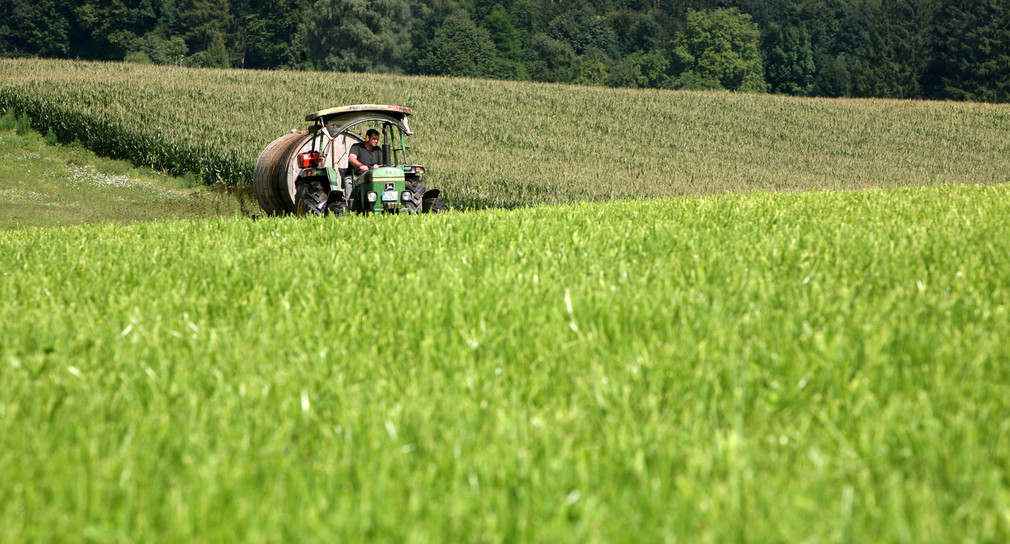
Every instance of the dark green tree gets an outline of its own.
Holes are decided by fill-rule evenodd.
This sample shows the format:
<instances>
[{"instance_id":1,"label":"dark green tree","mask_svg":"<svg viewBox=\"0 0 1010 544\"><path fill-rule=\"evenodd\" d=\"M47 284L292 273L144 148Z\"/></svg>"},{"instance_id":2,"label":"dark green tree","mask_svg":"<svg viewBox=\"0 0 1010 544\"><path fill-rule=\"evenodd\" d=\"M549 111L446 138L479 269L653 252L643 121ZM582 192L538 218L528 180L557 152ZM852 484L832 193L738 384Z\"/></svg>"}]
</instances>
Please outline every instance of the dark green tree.
<instances>
[{"instance_id":1,"label":"dark green tree","mask_svg":"<svg viewBox=\"0 0 1010 544\"><path fill-rule=\"evenodd\" d=\"M841 21L845 17L847 6L851 5L852 0L790 0L783 9L783 18L767 27L770 31L774 25L778 27L795 26L806 31L816 60L821 55L835 56L842 52L837 48L836 39L839 34Z\"/></svg>"},{"instance_id":2,"label":"dark green tree","mask_svg":"<svg viewBox=\"0 0 1010 544\"><path fill-rule=\"evenodd\" d=\"M78 3L73 11L76 25L80 31L73 40L71 54L83 55L87 58L105 60L122 60L133 44L135 40L153 28L157 22L157 15L154 4L149 0L86 0Z\"/></svg>"},{"instance_id":3,"label":"dark green tree","mask_svg":"<svg viewBox=\"0 0 1010 544\"><path fill-rule=\"evenodd\" d=\"M501 58L511 62L519 62L522 58L522 34L514 24L511 14L499 4L485 17L481 26L487 30L490 38L494 43Z\"/></svg>"},{"instance_id":4,"label":"dark green tree","mask_svg":"<svg viewBox=\"0 0 1010 544\"><path fill-rule=\"evenodd\" d=\"M820 60L815 62L817 66L817 72L815 76L814 88L812 94L817 96L836 97L849 96L851 87L851 80L848 67L847 56L843 54L838 56L825 55L819 56Z\"/></svg>"},{"instance_id":5,"label":"dark green tree","mask_svg":"<svg viewBox=\"0 0 1010 544\"><path fill-rule=\"evenodd\" d=\"M65 55L69 49L70 23L65 16L71 6L63 0L1 0L0 5L0 56L37 56L48 57Z\"/></svg>"},{"instance_id":6,"label":"dark green tree","mask_svg":"<svg viewBox=\"0 0 1010 544\"><path fill-rule=\"evenodd\" d=\"M232 7L236 17L232 37L233 48L237 57L237 66L259 69L278 68L298 68L307 66L307 48L306 41L307 27L311 4L311 0L260 0L255 2L233 3Z\"/></svg>"},{"instance_id":7,"label":"dark green tree","mask_svg":"<svg viewBox=\"0 0 1010 544\"><path fill-rule=\"evenodd\" d=\"M932 58L934 21L940 6L940 0L879 0L879 4L870 4L874 10L868 31L857 49L851 66L852 82L852 93L856 96L870 97L919 98L924 97L923 82Z\"/></svg>"},{"instance_id":8,"label":"dark green tree","mask_svg":"<svg viewBox=\"0 0 1010 544\"><path fill-rule=\"evenodd\" d=\"M411 21L410 48L405 56L404 65L404 71L413 74L419 73L417 66L422 59L427 56L431 43L434 39L436 33L451 15L462 8L457 0L410 0L410 17Z\"/></svg>"},{"instance_id":9,"label":"dark green tree","mask_svg":"<svg viewBox=\"0 0 1010 544\"><path fill-rule=\"evenodd\" d=\"M229 58L225 41L226 33L231 17L228 0L187 0L183 5L179 13L179 20L182 30L182 34L191 51L195 51L200 55L189 58L192 65L215 67L225 67L229 65Z\"/></svg>"},{"instance_id":10,"label":"dark green tree","mask_svg":"<svg viewBox=\"0 0 1010 544\"><path fill-rule=\"evenodd\" d=\"M765 66L766 77L772 92L803 96L808 95L813 91L814 85L815 67L812 47L806 29L788 24L783 30L773 29L769 37L770 46L768 50Z\"/></svg>"},{"instance_id":11,"label":"dark green tree","mask_svg":"<svg viewBox=\"0 0 1010 544\"><path fill-rule=\"evenodd\" d=\"M419 73L435 75L447 75L463 77L497 77L502 67L497 54L497 48L486 30L477 26L466 11L460 10L449 17L436 33L429 47L427 55L419 61L417 68Z\"/></svg>"},{"instance_id":12,"label":"dark green tree","mask_svg":"<svg viewBox=\"0 0 1010 544\"><path fill-rule=\"evenodd\" d=\"M691 78L703 81L717 81L725 89L758 92L767 91L768 86L763 77L763 67L759 49L759 30L749 17L734 8L724 9L693 11L688 12L683 31L675 40L674 57L674 69L676 74L690 72L698 77Z\"/></svg>"},{"instance_id":13,"label":"dark green tree","mask_svg":"<svg viewBox=\"0 0 1010 544\"><path fill-rule=\"evenodd\" d=\"M179 63L189 52L188 47L181 36L167 37L162 29L156 29L135 40L130 48L132 53L142 53L155 64L165 65Z\"/></svg>"},{"instance_id":14,"label":"dark green tree","mask_svg":"<svg viewBox=\"0 0 1010 544\"><path fill-rule=\"evenodd\" d=\"M555 16L558 8L557 4L546 4L541 0L513 0L507 10L510 14L516 27L522 34L524 40L528 40L535 34L547 32L547 25Z\"/></svg>"},{"instance_id":15,"label":"dark green tree","mask_svg":"<svg viewBox=\"0 0 1010 544\"><path fill-rule=\"evenodd\" d=\"M671 80L669 86L674 89L691 90L726 90L718 80L710 76L703 76L692 70L682 72Z\"/></svg>"},{"instance_id":16,"label":"dark green tree","mask_svg":"<svg viewBox=\"0 0 1010 544\"><path fill-rule=\"evenodd\" d=\"M934 60L927 78L928 92L932 98L997 102L1010 102L1010 3L1000 0L948 0L942 8L937 19L939 26Z\"/></svg>"},{"instance_id":17,"label":"dark green tree","mask_svg":"<svg viewBox=\"0 0 1010 544\"><path fill-rule=\"evenodd\" d=\"M595 56L585 55L579 59L575 73L574 83L582 85L590 85L599 86L608 84L613 80L606 60L600 56Z\"/></svg>"},{"instance_id":18,"label":"dark green tree","mask_svg":"<svg viewBox=\"0 0 1010 544\"><path fill-rule=\"evenodd\" d=\"M156 64L174 64L179 63L189 54L189 48L180 33L179 18L179 7L176 0L150 0L155 16L155 20L153 26L148 23L137 27L137 33L139 37L131 41L128 48L127 57L137 59L146 59Z\"/></svg>"},{"instance_id":19,"label":"dark green tree","mask_svg":"<svg viewBox=\"0 0 1010 544\"><path fill-rule=\"evenodd\" d=\"M548 25L548 35L555 40L566 43L572 48L576 55L582 55L593 49L597 49L612 57L618 56L617 39L606 18L598 15L588 4L579 9L570 9L563 12L552 20Z\"/></svg>"},{"instance_id":20,"label":"dark green tree","mask_svg":"<svg viewBox=\"0 0 1010 544\"><path fill-rule=\"evenodd\" d=\"M608 20L615 37L619 51L623 56L636 52L647 52L664 49L669 39L665 31L651 14L623 9L609 14Z\"/></svg>"},{"instance_id":21,"label":"dark green tree","mask_svg":"<svg viewBox=\"0 0 1010 544\"><path fill-rule=\"evenodd\" d=\"M480 26L487 30L489 36L496 46L498 58L497 62L496 77L504 79L520 80L529 79L522 62L523 51L522 46L522 32L514 25L512 16L501 4L497 4L483 20Z\"/></svg>"},{"instance_id":22,"label":"dark green tree","mask_svg":"<svg viewBox=\"0 0 1010 544\"><path fill-rule=\"evenodd\" d=\"M411 29L411 9L405 0L319 0L313 6L313 16L309 18L307 32L309 56L315 66L327 70L363 72L367 71L393 73L402 72L403 60L410 47Z\"/></svg>"},{"instance_id":23,"label":"dark green tree","mask_svg":"<svg viewBox=\"0 0 1010 544\"><path fill-rule=\"evenodd\" d=\"M622 59L615 68L610 80L610 84L615 86L647 88L661 88L669 85L669 77L667 73L669 69L669 62L666 57L658 53L645 53L637 51Z\"/></svg>"},{"instance_id":24,"label":"dark green tree","mask_svg":"<svg viewBox=\"0 0 1010 544\"><path fill-rule=\"evenodd\" d=\"M550 82L573 82L576 75L577 57L570 44L553 39L541 32L532 36L525 46L524 65L531 79L535 81Z\"/></svg>"}]
</instances>

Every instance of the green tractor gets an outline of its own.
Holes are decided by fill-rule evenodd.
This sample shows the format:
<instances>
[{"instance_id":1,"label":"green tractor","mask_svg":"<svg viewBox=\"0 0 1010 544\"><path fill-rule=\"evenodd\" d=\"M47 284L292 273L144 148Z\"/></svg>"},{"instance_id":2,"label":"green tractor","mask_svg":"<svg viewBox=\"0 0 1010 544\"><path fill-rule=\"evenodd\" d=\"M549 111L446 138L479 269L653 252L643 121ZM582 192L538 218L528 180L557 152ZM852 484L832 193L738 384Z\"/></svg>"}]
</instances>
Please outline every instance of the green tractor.
<instances>
[{"instance_id":1,"label":"green tractor","mask_svg":"<svg viewBox=\"0 0 1010 544\"><path fill-rule=\"evenodd\" d=\"M313 124L304 132L295 130L269 144L259 157L254 172L254 188L261 207L270 215L298 214L339 215L350 212L407 214L414 213L439 213L446 209L437 189L426 189L422 180L426 168L408 161L406 140L412 133L406 121L412 110L401 106L364 104L332 108L309 114L305 119ZM373 127L381 134L382 164L360 175L347 163L352 144L365 141L363 135L352 128Z\"/></svg>"}]
</instances>

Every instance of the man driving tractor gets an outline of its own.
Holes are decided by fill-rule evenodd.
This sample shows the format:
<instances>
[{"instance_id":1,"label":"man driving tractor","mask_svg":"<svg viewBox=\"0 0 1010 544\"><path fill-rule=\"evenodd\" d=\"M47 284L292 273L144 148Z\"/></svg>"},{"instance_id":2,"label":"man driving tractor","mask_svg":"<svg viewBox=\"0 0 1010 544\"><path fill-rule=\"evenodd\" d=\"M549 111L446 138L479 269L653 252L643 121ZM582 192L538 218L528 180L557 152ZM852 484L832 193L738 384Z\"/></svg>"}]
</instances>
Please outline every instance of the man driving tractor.
<instances>
[{"instance_id":1,"label":"man driving tractor","mask_svg":"<svg viewBox=\"0 0 1010 544\"><path fill-rule=\"evenodd\" d=\"M364 173L378 165L383 165L382 151L379 145L379 132L375 129L369 129L366 133L365 141L356 143L350 148L348 162L351 168L359 175Z\"/></svg>"}]
</instances>

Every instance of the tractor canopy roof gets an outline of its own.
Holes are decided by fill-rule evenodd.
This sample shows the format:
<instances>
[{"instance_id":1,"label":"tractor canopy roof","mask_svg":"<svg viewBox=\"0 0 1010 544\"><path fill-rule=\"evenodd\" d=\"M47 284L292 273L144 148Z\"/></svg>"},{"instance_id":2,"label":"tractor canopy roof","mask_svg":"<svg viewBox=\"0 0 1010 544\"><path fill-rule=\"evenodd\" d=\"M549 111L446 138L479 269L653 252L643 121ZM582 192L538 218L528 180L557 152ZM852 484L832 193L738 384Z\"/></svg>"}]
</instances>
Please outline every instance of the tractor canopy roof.
<instances>
[{"instance_id":1,"label":"tractor canopy roof","mask_svg":"<svg viewBox=\"0 0 1010 544\"><path fill-rule=\"evenodd\" d=\"M315 121L320 124L329 126L334 133L338 134L357 124L371 121L388 122L397 126L405 133L409 135L413 134L408 125L407 118L411 112L409 108L401 106L391 105L361 104L326 109L306 115L306 121Z\"/></svg>"}]
</instances>

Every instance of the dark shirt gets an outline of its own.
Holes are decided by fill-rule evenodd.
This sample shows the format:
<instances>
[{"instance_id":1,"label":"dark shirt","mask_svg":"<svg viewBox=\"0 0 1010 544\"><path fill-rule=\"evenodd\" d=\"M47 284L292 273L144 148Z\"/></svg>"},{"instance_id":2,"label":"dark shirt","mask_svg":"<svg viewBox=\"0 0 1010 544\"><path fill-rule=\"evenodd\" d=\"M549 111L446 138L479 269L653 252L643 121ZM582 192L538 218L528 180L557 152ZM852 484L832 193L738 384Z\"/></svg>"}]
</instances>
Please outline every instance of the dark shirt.
<instances>
[{"instance_id":1,"label":"dark shirt","mask_svg":"<svg viewBox=\"0 0 1010 544\"><path fill-rule=\"evenodd\" d=\"M370 151L366 149L363 143L355 143L350 149L349 154L355 156L359 162L371 168L378 164L382 164L382 152L380 146L376 146ZM354 168L351 164L348 166Z\"/></svg>"}]
</instances>

